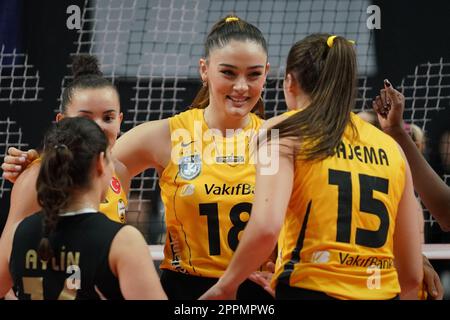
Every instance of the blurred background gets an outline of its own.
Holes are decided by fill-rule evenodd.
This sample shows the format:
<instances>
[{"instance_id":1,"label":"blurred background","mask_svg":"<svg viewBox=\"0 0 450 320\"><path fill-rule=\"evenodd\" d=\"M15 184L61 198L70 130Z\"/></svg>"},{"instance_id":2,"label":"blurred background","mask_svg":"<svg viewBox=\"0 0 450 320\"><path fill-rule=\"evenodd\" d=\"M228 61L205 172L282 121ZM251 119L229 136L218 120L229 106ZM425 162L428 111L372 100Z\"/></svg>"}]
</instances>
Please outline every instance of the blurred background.
<instances>
[{"instance_id":1,"label":"blurred background","mask_svg":"<svg viewBox=\"0 0 450 320\"><path fill-rule=\"evenodd\" d=\"M259 27L268 41L271 69L264 94L267 118L286 111L282 89L284 61L290 47L296 41L313 32L327 32L344 36L356 42L359 68L359 91L356 112L370 110L372 100L382 87L385 77L406 96L405 120L412 136L434 169L450 185L450 37L447 31L450 1L411 1L319 0L315 1L293 0L120 0L35 0L0 0L0 160L2 161L8 147L13 146L23 149L39 147L43 133L53 121L59 109L62 89L69 81L71 55L78 53L91 53L98 57L104 74L117 86L121 97L121 107L124 114L122 133L145 121L166 118L187 108L201 85L198 73L198 60L203 54L203 42L210 27L223 16L233 13ZM157 178L154 170L148 170L133 180L129 197L128 222L137 226L144 234L149 244L163 244L165 239L164 210L160 202ZM443 233L431 216L425 211L425 243L450 243L450 233ZM0 178L0 231L5 222L9 206L10 183ZM432 260L446 288L447 299L450 297L450 260Z\"/></svg>"}]
</instances>

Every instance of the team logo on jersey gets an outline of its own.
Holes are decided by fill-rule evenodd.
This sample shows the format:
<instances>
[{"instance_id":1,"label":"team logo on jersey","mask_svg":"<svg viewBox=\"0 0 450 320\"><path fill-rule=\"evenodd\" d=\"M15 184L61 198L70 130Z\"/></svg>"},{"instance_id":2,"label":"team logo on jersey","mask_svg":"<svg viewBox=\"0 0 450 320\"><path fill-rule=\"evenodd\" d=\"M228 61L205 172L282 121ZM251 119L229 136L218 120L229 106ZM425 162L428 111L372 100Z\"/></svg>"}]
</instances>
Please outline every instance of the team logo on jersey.
<instances>
[{"instance_id":1,"label":"team logo on jersey","mask_svg":"<svg viewBox=\"0 0 450 320\"><path fill-rule=\"evenodd\" d=\"M313 253L311 258L311 262L316 263L326 263L328 262L330 257L330 253L327 251L317 251Z\"/></svg>"},{"instance_id":2,"label":"team logo on jersey","mask_svg":"<svg viewBox=\"0 0 450 320\"><path fill-rule=\"evenodd\" d=\"M179 172L182 178L186 180L191 180L195 178L200 174L201 170L201 164L202 166L200 155L197 154L193 155L185 156L180 159L179 166Z\"/></svg>"},{"instance_id":3,"label":"team logo on jersey","mask_svg":"<svg viewBox=\"0 0 450 320\"><path fill-rule=\"evenodd\" d=\"M122 223L125 223L126 219L126 207L124 201L121 199L119 199L118 202L118 211L119 218Z\"/></svg>"},{"instance_id":4,"label":"team logo on jersey","mask_svg":"<svg viewBox=\"0 0 450 320\"><path fill-rule=\"evenodd\" d=\"M111 189L117 194L119 194L121 190L121 186L120 182L116 177L112 177L110 184Z\"/></svg>"},{"instance_id":5,"label":"team logo on jersey","mask_svg":"<svg viewBox=\"0 0 450 320\"><path fill-rule=\"evenodd\" d=\"M180 196L189 196L193 194L194 192L195 186L191 184L186 184L188 185L184 185L181 189Z\"/></svg>"}]
</instances>

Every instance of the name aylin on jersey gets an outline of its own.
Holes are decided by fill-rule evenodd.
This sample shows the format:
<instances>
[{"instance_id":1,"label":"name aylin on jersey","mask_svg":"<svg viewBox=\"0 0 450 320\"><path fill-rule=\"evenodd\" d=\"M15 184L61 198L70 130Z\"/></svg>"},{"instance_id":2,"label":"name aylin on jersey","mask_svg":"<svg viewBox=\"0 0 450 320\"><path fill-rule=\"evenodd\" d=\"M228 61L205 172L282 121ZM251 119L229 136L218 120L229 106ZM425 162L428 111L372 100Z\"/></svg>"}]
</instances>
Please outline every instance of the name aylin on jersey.
<instances>
[{"instance_id":1,"label":"name aylin on jersey","mask_svg":"<svg viewBox=\"0 0 450 320\"><path fill-rule=\"evenodd\" d=\"M66 267L74 265L79 265L80 257L80 251L66 251L65 246L62 246L60 252L60 257L53 257L49 262L39 259L37 251L33 249L28 250L26 254L25 267L28 270L47 270L48 267L55 271L65 271Z\"/></svg>"}]
</instances>

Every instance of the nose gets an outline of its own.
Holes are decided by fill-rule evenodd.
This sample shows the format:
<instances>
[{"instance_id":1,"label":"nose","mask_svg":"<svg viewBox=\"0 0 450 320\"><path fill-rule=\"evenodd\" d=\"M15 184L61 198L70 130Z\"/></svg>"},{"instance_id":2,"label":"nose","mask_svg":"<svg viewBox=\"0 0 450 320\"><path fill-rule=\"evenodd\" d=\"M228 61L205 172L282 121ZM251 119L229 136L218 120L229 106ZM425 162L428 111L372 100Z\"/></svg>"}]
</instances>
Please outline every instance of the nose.
<instances>
[{"instance_id":1,"label":"nose","mask_svg":"<svg viewBox=\"0 0 450 320\"><path fill-rule=\"evenodd\" d=\"M105 124L101 119L96 119L94 120L95 122L102 130L104 132L106 131Z\"/></svg>"},{"instance_id":2,"label":"nose","mask_svg":"<svg viewBox=\"0 0 450 320\"><path fill-rule=\"evenodd\" d=\"M233 88L234 88L235 91L240 92L246 92L248 89L248 84L245 78L246 77L239 77L236 81Z\"/></svg>"}]
</instances>

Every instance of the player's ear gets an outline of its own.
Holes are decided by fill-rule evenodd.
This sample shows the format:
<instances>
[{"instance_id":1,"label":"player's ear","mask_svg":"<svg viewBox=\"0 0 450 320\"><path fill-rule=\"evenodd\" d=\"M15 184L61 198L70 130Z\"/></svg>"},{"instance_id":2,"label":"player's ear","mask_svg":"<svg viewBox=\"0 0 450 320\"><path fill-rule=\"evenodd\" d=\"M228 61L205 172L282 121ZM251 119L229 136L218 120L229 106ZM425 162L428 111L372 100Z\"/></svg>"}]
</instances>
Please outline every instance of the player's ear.
<instances>
[{"instance_id":1,"label":"player's ear","mask_svg":"<svg viewBox=\"0 0 450 320\"><path fill-rule=\"evenodd\" d=\"M96 171L99 177L100 176L104 174L107 163L108 159L107 160L105 152L101 152L96 159Z\"/></svg>"},{"instance_id":2,"label":"player's ear","mask_svg":"<svg viewBox=\"0 0 450 320\"><path fill-rule=\"evenodd\" d=\"M57 113L56 118L56 122L57 122L61 121L64 117L65 116L61 113Z\"/></svg>"},{"instance_id":3,"label":"player's ear","mask_svg":"<svg viewBox=\"0 0 450 320\"><path fill-rule=\"evenodd\" d=\"M199 61L199 70L201 78L203 82L207 82L208 78L207 71L207 60L205 58L201 58Z\"/></svg>"},{"instance_id":4,"label":"player's ear","mask_svg":"<svg viewBox=\"0 0 450 320\"><path fill-rule=\"evenodd\" d=\"M285 91L286 89L289 93L296 94L298 90L298 84L293 77L292 74L288 73L285 78L284 83Z\"/></svg>"}]
</instances>

